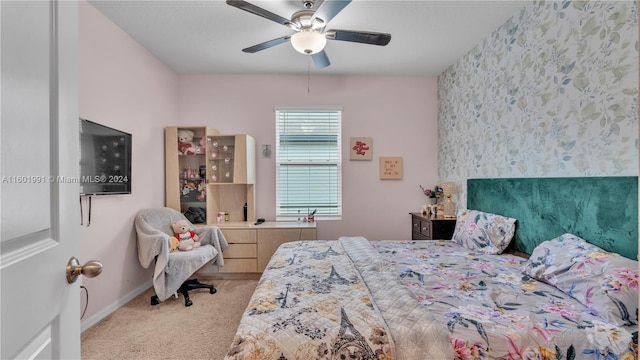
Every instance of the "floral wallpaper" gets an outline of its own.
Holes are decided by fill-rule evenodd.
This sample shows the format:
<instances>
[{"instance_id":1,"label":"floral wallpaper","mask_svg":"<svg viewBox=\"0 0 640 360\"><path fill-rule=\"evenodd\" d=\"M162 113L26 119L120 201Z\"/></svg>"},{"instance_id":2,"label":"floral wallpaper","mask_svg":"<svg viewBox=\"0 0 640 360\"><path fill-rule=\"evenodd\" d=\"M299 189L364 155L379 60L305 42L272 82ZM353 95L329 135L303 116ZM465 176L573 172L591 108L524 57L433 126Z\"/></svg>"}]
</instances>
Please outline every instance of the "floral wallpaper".
<instances>
[{"instance_id":1,"label":"floral wallpaper","mask_svg":"<svg viewBox=\"0 0 640 360\"><path fill-rule=\"evenodd\" d=\"M455 181L460 190L456 196L458 208L466 207L466 178L618 176L638 176L638 15L636 1L601 2L597 1L536 1L529 4L441 75L438 80L439 114L439 176L441 181Z\"/></svg>"}]
</instances>

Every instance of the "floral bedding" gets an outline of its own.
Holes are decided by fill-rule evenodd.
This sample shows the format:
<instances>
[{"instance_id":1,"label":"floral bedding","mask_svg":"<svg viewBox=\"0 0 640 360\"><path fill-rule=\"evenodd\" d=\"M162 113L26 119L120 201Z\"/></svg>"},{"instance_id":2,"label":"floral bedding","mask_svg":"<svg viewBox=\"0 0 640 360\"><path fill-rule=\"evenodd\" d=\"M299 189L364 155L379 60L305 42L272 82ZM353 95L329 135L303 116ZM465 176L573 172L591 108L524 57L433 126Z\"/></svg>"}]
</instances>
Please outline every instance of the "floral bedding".
<instances>
[{"instance_id":1,"label":"floral bedding","mask_svg":"<svg viewBox=\"0 0 640 360\"><path fill-rule=\"evenodd\" d=\"M262 276L242 318L226 359L574 359L635 359L631 330L607 323L587 310L583 305L551 286L520 273L522 259L511 255L490 255L474 253L452 241L369 241L363 238L342 238L337 241L303 241L283 244L275 253Z\"/></svg>"},{"instance_id":2,"label":"floral bedding","mask_svg":"<svg viewBox=\"0 0 640 360\"><path fill-rule=\"evenodd\" d=\"M449 332L449 341L455 352L455 359L633 359L637 357L637 338L634 346L632 331L637 333L637 327L622 328L607 322L579 302L552 286L538 281L521 272L521 268L526 259L507 254L499 255L487 255L471 252L453 241L371 241L372 246L392 263L402 281L412 292L415 297Z\"/></svg>"},{"instance_id":3,"label":"floral bedding","mask_svg":"<svg viewBox=\"0 0 640 360\"><path fill-rule=\"evenodd\" d=\"M532 253L531 258L522 266L522 272L538 280L550 284L576 299L586 306L594 313L605 318L610 322L620 326L637 328L638 298L638 265L637 261L625 258L615 253L607 252L600 248L575 235L566 233L554 239L543 242L536 247Z\"/></svg>"}]
</instances>

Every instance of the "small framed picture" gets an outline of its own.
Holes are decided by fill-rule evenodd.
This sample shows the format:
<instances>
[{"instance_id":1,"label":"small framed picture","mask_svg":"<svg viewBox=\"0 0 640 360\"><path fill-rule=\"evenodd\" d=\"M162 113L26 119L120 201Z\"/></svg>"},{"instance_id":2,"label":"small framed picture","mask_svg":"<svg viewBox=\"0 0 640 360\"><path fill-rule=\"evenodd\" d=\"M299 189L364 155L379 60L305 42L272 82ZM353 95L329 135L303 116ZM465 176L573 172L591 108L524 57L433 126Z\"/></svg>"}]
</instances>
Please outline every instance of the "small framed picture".
<instances>
[{"instance_id":1,"label":"small framed picture","mask_svg":"<svg viewBox=\"0 0 640 360\"><path fill-rule=\"evenodd\" d=\"M364 137L351 137L350 140L350 160L372 160L372 154L373 150L372 143L372 138Z\"/></svg>"},{"instance_id":2,"label":"small framed picture","mask_svg":"<svg viewBox=\"0 0 640 360\"><path fill-rule=\"evenodd\" d=\"M389 179L402 179L403 174L402 157L379 157L379 165L380 179L386 180Z\"/></svg>"}]
</instances>

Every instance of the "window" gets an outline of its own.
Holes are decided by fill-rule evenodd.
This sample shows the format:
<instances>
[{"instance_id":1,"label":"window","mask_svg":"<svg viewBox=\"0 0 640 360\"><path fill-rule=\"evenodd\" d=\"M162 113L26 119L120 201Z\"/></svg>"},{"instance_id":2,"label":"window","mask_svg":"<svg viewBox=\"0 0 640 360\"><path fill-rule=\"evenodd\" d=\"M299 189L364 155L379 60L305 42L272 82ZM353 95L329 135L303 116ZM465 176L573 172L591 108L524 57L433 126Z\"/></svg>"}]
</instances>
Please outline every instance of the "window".
<instances>
[{"instance_id":1,"label":"window","mask_svg":"<svg viewBox=\"0 0 640 360\"><path fill-rule=\"evenodd\" d=\"M315 217L319 219L340 219L342 213L341 180L341 109L333 108L276 108L276 216L278 220L296 219L299 214L303 216L316 209Z\"/></svg>"}]
</instances>

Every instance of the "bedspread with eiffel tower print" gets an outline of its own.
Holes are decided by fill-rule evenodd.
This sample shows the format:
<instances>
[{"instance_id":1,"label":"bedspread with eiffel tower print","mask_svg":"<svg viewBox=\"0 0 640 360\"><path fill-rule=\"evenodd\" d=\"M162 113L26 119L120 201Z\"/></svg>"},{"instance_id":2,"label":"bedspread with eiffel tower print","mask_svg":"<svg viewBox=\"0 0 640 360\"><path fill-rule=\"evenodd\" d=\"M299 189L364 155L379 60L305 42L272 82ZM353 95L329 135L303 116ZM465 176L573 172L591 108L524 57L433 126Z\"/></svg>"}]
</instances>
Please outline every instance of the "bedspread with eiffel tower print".
<instances>
[{"instance_id":1,"label":"bedspread with eiffel tower print","mask_svg":"<svg viewBox=\"0 0 640 360\"><path fill-rule=\"evenodd\" d=\"M397 275L363 237L353 238L342 238L337 241L303 241L286 243L280 246L271 259L246 309L225 360L238 359L287 359L453 359L453 353L447 336L428 313L424 312L408 290L397 279Z\"/></svg>"}]
</instances>

